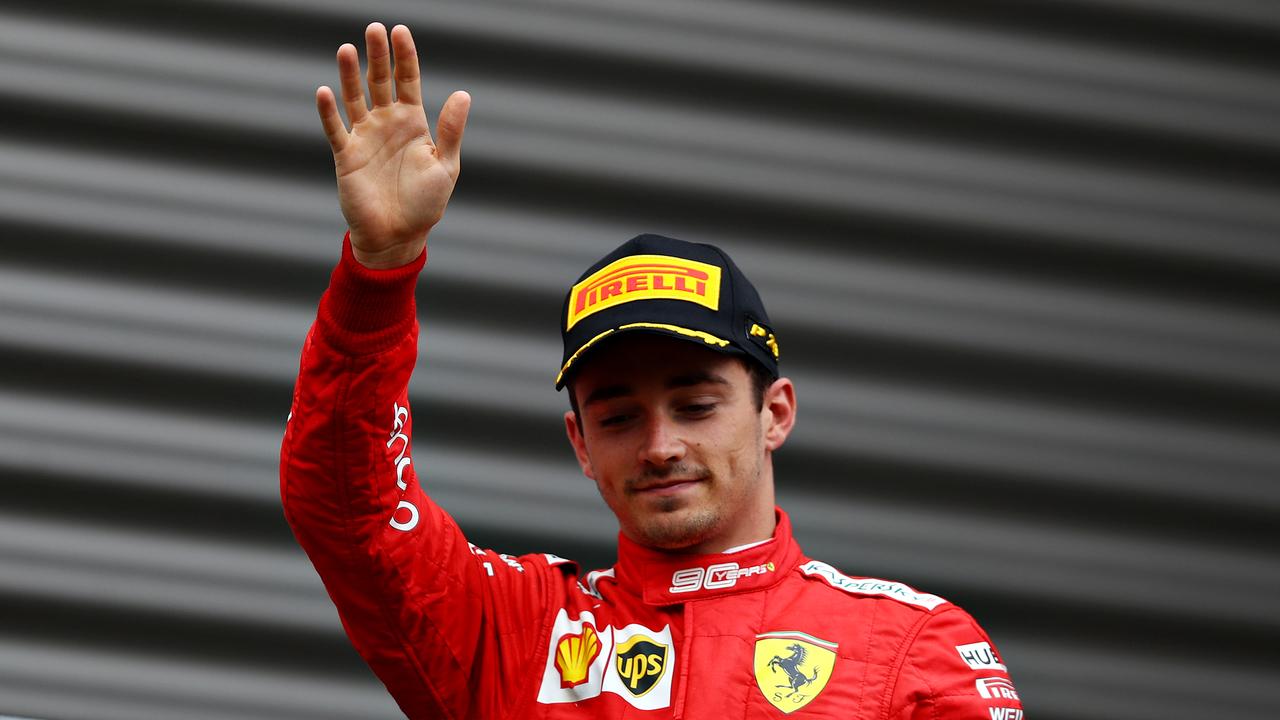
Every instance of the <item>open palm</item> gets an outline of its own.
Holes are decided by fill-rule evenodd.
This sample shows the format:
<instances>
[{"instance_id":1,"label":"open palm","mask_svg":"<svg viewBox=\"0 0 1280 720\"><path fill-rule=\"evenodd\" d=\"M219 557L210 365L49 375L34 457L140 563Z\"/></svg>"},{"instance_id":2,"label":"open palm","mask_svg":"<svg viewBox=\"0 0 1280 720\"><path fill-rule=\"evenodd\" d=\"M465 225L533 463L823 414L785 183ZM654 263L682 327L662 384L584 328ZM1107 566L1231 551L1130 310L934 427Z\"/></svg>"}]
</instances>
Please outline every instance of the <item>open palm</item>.
<instances>
[{"instance_id":1,"label":"open palm","mask_svg":"<svg viewBox=\"0 0 1280 720\"><path fill-rule=\"evenodd\" d=\"M367 106L359 68L358 50L351 44L340 46L337 56L343 104L352 125L349 130L342 120L333 91L328 86L317 89L317 110L334 155L340 206L350 228L352 248L357 260L368 267L385 268L406 264L422 252L428 232L441 219L460 172L460 147L471 97L463 91L453 93L446 102L437 121L437 138L433 141L423 107L417 55L410 31L404 25L393 28L389 45L385 26L373 22L365 31L368 65L367 84L372 107Z\"/></svg>"}]
</instances>

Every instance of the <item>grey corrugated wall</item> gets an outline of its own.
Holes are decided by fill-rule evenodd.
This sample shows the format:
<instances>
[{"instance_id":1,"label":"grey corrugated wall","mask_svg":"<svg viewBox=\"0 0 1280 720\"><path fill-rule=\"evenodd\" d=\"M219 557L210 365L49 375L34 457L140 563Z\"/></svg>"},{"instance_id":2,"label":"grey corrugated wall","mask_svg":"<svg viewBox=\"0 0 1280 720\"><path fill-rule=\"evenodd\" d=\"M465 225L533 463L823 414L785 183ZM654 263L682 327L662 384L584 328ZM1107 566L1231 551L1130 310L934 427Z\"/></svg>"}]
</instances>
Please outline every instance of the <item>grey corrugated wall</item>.
<instances>
[{"instance_id":1,"label":"grey corrugated wall","mask_svg":"<svg viewBox=\"0 0 1280 720\"><path fill-rule=\"evenodd\" d=\"M640 230L723 244L762 288L802 402L799 428L778 460L782 498L808 551L853 573L901 578L970 608L998 640L1033 719L1265 717L1280 703L1280 443L1280 5L1239 0L737 2L676 0L48 2L7 1L0 9L0 708L0 713L53 719L396 718L398 711L346 644L330 602L280 517L275 459L301 343L342 235L327 150L311 105L315 86L334 82L332 52L373 18L415 28L433 102L459 86L475 96L461 180L420 287L424 351L413 389L418 460L431 490L478 542L512 552L545 550L609 565L615 524L567 452L551 381L559 358L556 317L565 285L596 256Z\"/></svg>"}]
</instances>

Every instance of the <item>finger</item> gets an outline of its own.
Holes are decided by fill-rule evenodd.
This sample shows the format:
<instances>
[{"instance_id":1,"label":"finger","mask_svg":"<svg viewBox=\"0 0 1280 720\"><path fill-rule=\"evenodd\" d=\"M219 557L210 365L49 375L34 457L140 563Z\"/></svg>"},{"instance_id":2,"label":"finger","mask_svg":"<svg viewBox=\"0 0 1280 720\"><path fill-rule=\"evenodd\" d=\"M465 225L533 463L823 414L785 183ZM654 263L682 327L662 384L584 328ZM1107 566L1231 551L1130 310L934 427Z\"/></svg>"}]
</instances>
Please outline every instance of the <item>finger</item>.
<instances>
[{"instance_id":1,"label":"finger","mask_svg":"<svg viewBox=\"0 0 1280 720\"><path fill-rule=\"evenodd\" d=\"M348 43L342 45L337 52L337 58L343 103L349 120L353 126L367 115L367 107L360 75L358 52L354 45Z\"/></svg>"},{"instance_id":2,"label":"finger","mask_svg":"<svg viewBox=\"0 0 1280 720\"><path fill-rule=\"evenodd\" d=\"M397 100L402 103L422 105L421 83L418 58L411 32L405 25L396 25L391 32L391 43L394 55L395 88Z\"/></svg>"},{"instance_id":3,"label":"finger","mask_svg":"<svg viewBox=\"0 0 1280 720\"><path fill-rule=\"evenodd\" d=\"M370 98L374 107L389 105L393 102L393 91L391 77L391 61L386 28L380 23L374 22L367 26L365 36L368 68L367 75Z\"/></svg>"},{"instance_id":4,"label":"finger","mask_svg":"<svg viewBox=\"0 0 1280 720\"><path fill-rule=\"evenodd\" d=\"M338 110L336 100L332 90L326 86L322 86L317 89L316 96L316 104L324 132L335 155L345 147L349 137Z\"/></svg>"},{"instance_id":5,"label":"finger","mask_svg":"<svg viewBox=\"0 0 1280 720\"><path fill-rule=\"evenodd\" d=\"M437 149L440 155L455 167L459 167L461 144L471 103L471 97L466 91L456 91L447 100L440 113L437 123Z\"/></svg>"}]
</instances>

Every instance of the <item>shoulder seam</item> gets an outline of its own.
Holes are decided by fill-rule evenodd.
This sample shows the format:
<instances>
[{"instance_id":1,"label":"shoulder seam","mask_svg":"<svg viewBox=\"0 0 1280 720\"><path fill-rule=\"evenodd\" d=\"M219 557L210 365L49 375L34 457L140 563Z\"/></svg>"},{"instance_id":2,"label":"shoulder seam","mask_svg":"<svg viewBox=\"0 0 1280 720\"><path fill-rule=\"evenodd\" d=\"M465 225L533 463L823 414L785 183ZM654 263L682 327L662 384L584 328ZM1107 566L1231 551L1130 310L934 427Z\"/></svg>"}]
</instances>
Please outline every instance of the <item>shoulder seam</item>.
<instances>
[{"instance_id":1,"label":"shoulder seam","mask_svg":"<svg viewBox=\"0 0 1280 720\"><path fill-rule=\"evenodd\" d=\"M544 581L543 595L544 607L542 626L533 645L532 652L528 657L532 668L544 665L547 659L544 650L549 651L550 635L554 628L554 619L559 607L567 603L567 598L556 599L556 585L550 578L540 575ZM515 699L508 707L508 712L504 714L504 718L519 717L518 712L523 712L531 697L536 699L537 691L530 692L524 689L534 689L540 680L535 672L521 687L521 692L515 694ZM566 565L576 568L575 561L566 561L555 565L548 564L547 571L563 574Z\"/></svg>"},{"instance_id":2,"label":"shoulder seam","mask_svg":"<svg viewBox=\"0 0 1280 720\"><path fill-rule=\"evenodd\" d=\"M928 680L911 659L910 653L924 627L937 618L954 611L958 611L967 615L963 610L954 604L950 605L939 612L924 615L913 625L911 630L900 646L894 662L894 675L892 683L887 684L883 704L885 711L885 718L891 717L893 697L901 678L904 667L909 664L929 690L930 694L930 701L936 699ZM936 713L936 704L933 711Z\"/></svg>"},{"instance_id":3,"label":"shoulder seam","mask_svg":"<svg viewBox=\"0 0 1280 720\"><path fill-rule=\"evenodd\" d=\"M894 658L892 682L886 682L885 693L881 703L883 710L882 717L886 719L890 717L893 710L893 697L901 680L901 676L909 655L910 649L914 644L917 637L932 616L924 615L917 620L899 646Z\"/></svg>"}]
</instances>

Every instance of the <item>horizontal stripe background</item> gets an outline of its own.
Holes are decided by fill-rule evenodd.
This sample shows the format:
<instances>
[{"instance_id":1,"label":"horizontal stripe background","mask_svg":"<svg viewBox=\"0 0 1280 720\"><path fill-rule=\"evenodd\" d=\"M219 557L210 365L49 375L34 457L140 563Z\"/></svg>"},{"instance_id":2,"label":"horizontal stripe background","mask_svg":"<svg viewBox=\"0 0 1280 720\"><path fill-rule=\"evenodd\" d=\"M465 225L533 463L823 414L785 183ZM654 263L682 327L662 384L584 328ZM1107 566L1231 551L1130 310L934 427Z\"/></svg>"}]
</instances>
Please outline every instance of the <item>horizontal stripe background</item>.
<instances>
[{"instance_id":1,"label":"horizontal stripe background","mask_svg":"<svg viewBox=\"0 0 1280 720\"><path fill-rule=\"evenodd\" d=\"M1280 9L1245 1L1128 0L825 2L555 0L472 2L229 0L94 3L9 1L0 12L0 227L0 631L0 712L43 718L394 718L399 711L346 643L329 600L280 517L276 456L301 344L343 235L327 150L311 104L315 86L335 82L331 54L372 19L411 24L422 50L429 103L462 86L476 97L460 184L420 284L421 366L411 388L417 431L415 457L431 492L479 543L510 552L547 551L608 567L617 525L575 466L560 431L565 399L550 389L561 356L555 325L566 288L588 264L637 231L659 232L723 245L763 291L800 396L800 425L777 461L780 493L808 553L853 574L899 579L970 608L996 639L1028 709L1039 719L1265 717L1276 702L1280 430Z\"/></svg>"}]
</instances>

